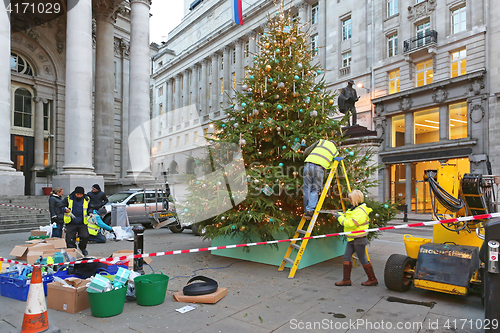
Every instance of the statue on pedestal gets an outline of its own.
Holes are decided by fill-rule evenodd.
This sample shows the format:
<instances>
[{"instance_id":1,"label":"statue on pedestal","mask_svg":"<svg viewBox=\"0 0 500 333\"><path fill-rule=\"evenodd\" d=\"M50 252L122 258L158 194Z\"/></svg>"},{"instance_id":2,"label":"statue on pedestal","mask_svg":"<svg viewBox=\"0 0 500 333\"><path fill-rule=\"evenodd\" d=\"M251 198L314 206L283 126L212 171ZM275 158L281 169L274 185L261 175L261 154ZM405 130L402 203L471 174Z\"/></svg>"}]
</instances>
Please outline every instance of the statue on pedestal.
<instances>
[{"instance_id":1,"label":"statue on pedestal","mask_svg":"<svg viewBox=\"0 0 500 333\"><path fill-rule=\"evenodd\" d=\"M349 127L353 126L357 126L357 114L355 106L355 102L359 101L356 90L353 88L354 82L351 78L346 87L342 89L340 94L338 98L338 105L340 113L346 114L351 110L352 120L352 125L347 124Z\"/></svg>"}]
</instances>

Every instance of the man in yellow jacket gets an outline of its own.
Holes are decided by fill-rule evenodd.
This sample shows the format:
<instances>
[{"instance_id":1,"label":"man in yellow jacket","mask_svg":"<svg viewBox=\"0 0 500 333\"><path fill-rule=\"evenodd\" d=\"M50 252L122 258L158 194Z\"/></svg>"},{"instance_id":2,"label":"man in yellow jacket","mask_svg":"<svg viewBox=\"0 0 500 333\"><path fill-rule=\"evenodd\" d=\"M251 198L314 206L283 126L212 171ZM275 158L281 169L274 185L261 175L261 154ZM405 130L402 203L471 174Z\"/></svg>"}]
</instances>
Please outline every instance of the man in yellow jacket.
<instances>
[{"instance_id":1,"label":"man in yellow jacket","mask_svg":"<svg viewBox=\"0 0 500 333\"><path fill-rule=\"evenodd\" d=\"M76 248L76 240L78 236L80 240L78 245L84 256L88 256L87 245L89 239L88 220L88 216L89 198L85 195L84 188L78 185L73 192L63 201L62 206L65 207L64 221L66 230L66 240L67 248Z\"/></svg>"},{"instance_id":2,"label":"man in yellow jacket","mask_svg":"<svg viewBox=\"0 0 500 333\"><path fill-rule=\"evenodd\" d=\"M355 251L363 267L368 277L368 281L361 283L365 286L374 286L378 284L372 265L368 261L366 254L367 236L368 232L360 232L346 235L348 241L344 255L343 276L343 280L334 284L338 286L350 286L351 282L350 278L352 266L352 256ZM363 193L358 190L354 190L348 195L352 206L344 213L336 213L334 214L338 221L344 228L344 232L359 231L364 230L369 228L369 215L372 210L363 203L364 199Z\"/></svg>"},{"instance_id":3,"label":"man in yellow jacket","mask_svg":"<svg viewBox=\"0 0 500 333\"><path fill-rule=\"evenodd\" d=\"M319 196L323 186L323 180L325 175L325 171L332 168L333 163L333 159L338 156L338 152L334 142L327 140L319 140L304 150L305 161L305 165L303 173L303 203L305 212L304 217L307 219L311 219L318 202Z\"/></svg>"}]
</instances>

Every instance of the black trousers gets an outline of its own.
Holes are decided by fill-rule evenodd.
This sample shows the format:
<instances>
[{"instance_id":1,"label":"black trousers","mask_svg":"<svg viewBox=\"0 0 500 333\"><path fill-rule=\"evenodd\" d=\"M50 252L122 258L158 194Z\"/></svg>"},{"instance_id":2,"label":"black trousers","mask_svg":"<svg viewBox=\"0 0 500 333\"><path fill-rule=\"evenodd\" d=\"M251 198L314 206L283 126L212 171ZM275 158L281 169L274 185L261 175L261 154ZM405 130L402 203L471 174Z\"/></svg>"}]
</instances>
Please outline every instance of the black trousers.
<instances>
[{"instance_id":1,"label":"black trousers","mask_svg":"<svg viewBox=\"0 0 500 333\"><path fill-rule=\"evenodd\" d=\"M87 225L83 224L76 224L73 222L66 224L66 240L67 248L76 248L76 238L79 237L80 239L78 246L81 251L86 250L89 238L89 234Z\"/></svg>"}]
</instances>

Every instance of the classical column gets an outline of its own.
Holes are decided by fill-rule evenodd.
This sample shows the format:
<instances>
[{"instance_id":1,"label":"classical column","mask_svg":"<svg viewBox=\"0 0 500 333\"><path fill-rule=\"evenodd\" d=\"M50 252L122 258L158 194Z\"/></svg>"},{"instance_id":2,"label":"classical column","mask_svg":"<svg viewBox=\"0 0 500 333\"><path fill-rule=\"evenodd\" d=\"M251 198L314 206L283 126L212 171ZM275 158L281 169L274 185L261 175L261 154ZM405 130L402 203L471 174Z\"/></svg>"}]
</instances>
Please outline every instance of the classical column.
<instances>
[{"instance_id":1,"label":"classical column","mask_svg":"<svg viewBox=\"0 0 500 333\"><path fill-rule=\"evenodd\" d=\"M129 102L130 80L130 42L123 38L120 41L120 46L122 58L121 65L122 75L121 80L122 84L121 88L122 104L122 113L121 143L121 164L120 177L126 177L129 164L129 151L128 147L129 125Z\"/></svg>"},{"instance_id":2,"label":"classical column","mask_svg":"<svg viewBox=\"0 0 500 333\"><path fill-rule=\"evenodd\" d=\"M257 52L256 45L257 35L259 35L255 32L253 31L247 34L247 35L249 39L249 55L250 63L253 63L253 57L256 53ZM248 65L252 66L251 64Z\"/></svg>"},{"instance_id":3,"label":"classical column","mask_svg":"<svg viewBox=\"0 0 500 333\"><path fill-rule=\"evenodd\" d=\"M301 1L296 7L298 8L300 21L300 26L301 26L305 25L308 20L307 19L307 11L309 4L305 1ZM301 30L304 31L304 29Z\"/></svg>"},{"instance_id":4,"label":"classical column","mask_svg":"<svg viewBox=\"0 0 500 333\"><path fill-rule=\"evenodd\" d=\"M68 8L72 8L67 14L66 53L65 126L65 154L63 170L60 176L54 177L53 182L55 187L63 187L66 193L70 193L76 186L83 186L86 190L90 190L91 185L96 182L104 186L103 179L95 174L92 164L92 109L93 105L92 94L93 79L92 74L93 70L92 65L92 0L68 0Z\"/></svg>"},{"instance_id":5,"label":"classical column","mask_svg":"<svg viewBox=\"0 0 500 333\"><path fill-rule=\"evenodd\" d=\"M237 39L236 44L235 57L236 55L235 64L235 72L236 86L236 90L241 92L241 83L243 75L242 72L243 72L243 68L242 64L243 58L242 52L244 41L242 40L238 40Z\"/></svg>"},{"instance_id":6,"label":"classical column","mask_svg":"<svg viewBox=\"0 0 500 333\"><path fill-rule=\"evenodd\" d=\"M11 40L11 27L9 18L9 14L4 6L0 6L0 63L5 64L0 67L0 117L3 121L0 122L0 195L24 195L25 180L22 172L17 172L13 167L13 163L11 160L11 137L10 139L11 121L5 121L11 119L11 68L6 64L10 64Z\"/></svg>"},{"instance_id":7,"label":"classical column","mask_svg":"<svg viewBox=\"0 0 500 333\"><path fill-rule=\"evenodd\" d=\"M114 28L113 24L115 21L115 0L107 1L93 1L96 20L96 48L95 91L94 130L94 164L96 173L103 176L107 180L115 179L114 160L115 155L114 148L114 38Z\"/></svg>"},{"instance_id":8,"label":"classical column","mask_svg":"<svg viewBox=\"0 0 500 333\"><path fill-rule=\"evenodd\" d=\"M212 112L218 111L219 107L218 99L219 93L219 66L218 55L217 53L213 53L211 57L212 63L212 92L211 96L208 97L212 99L212 109L211 107Z\"/></svg>"},{"instance_id":9,"label":"classical column","mask_svg":"<svg viewBox=\"0 0 500 333\"><path fill-rule=\"evenodd\" d=\"M141 174L142 178L151 178L150 161L151 148L150 143L150 128L149 124L150 118L150 61L149 34L150 0L130 0L131 12L131 29L130 33L131 37L130 48L130 79L129 136L130 168L127 172L128 176L137 178Z\"/></svg>"},{"instance_id":10,"label":"classical column","mask_svg":"<svg viewBox=\"0 0 500 333\"><path fill-rule=\"evenodd\" d=\"M181 87L181 82L182 78L180 73L176 75L175 80L175 91L174 93L175 97L174 110L177 110L182 106L181 101L181 94L182 96Z\"/></svg>"},{"instance_id":11,"label":"classical column","mask_svg":"<svg viewBox=\"0 0 500 333\"><path fill-rule=\"evenodd\" d=\"M48 101L36 96L34 100L35 104L35 115L34 119L35 131L34 149L35 147L34 156L34 164L32 170L37 171L44 169L44 104Z\"/></svg>"},{"instance_id":12,"label":"classical column","mask_svg":"<svg viewBox=\"0 0 500 333\"><path fill-rule=\"evenodd\" d=\"M196 65L193 65L191 73L192 73L191 86L190 88L191 92L190 92L192 100L191 102L196 106L197 113L199 114L200 108L201 107L199 101L198 95L199 91L199 86L200 82L199 81L199 71L200 69L198 64L194 64Z\"/></svg>"},{"instance_id":13,"label":"classical column","mask_svg":"<svg viewBox=\"0 0 500 333\"><path fill-rule=\"evenodd\" d=\"M171 78L167 80L167 111L169 112L173 111L174 107L174 99L173 90L174 84L172 79Z\"/></svg>"},{"instance_id":14,"label":"classical column","mask_svg":"<svg viewBox=\"0 0 500 333\"><path fill-rule=\"evenodd\" d=\"M223 94L222 98L223 104L222 106L225 108L229 106L229 99L228 95L230 92L231 85L230 66L230 59L231 51L232 47L228 46L226 46L223 50Z\"/></svg>"},{"instance_id":15,"label":"classical column","mask_svg":"<svg viewBox=\"0 0 500 333\"><path fill-rule=\"evenodd\" d=\"M202 114L208 114L208 101L207 94L208 86L207 73L208 65L208 61L209 60L206 59L202 60L202 65L201 69L202 73L201 84L201 106Z\"/></svg>"},{"instance_id":16,"label":"classical column","mask_svg":"<svg viewBox=\"0 0 500 333\"><path fill-rule=\"evenodd\" d=\"M190 105L189 96L190 91L189 76L190 76L189 69L187 69L183 71L183 106L186 107Z\"/></svg>"},{"instance_id":17,"label":"classical column","mask_svg":"<svg viewBox=\"0 0 500 333\"><path fill-rule=\"evenodd\" d=\"M318 7L319 12L318 19L318 40L319 58L322 69L326 69L326 20L327 0L319 0Z\"/></svg>"}]
</instances>

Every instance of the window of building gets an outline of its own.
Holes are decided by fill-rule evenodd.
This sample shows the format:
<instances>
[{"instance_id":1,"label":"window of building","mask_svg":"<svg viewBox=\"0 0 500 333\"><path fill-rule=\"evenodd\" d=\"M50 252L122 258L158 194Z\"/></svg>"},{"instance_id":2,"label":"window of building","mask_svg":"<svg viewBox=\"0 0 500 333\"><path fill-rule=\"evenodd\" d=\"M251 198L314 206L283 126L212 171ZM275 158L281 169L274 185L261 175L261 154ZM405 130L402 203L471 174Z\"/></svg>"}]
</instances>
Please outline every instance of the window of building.
<instances>
[{"instance_id":1,"label":"window of building","mask_svg":"<svg viewBox=\"0 0 500 333\"><path fill-rule=\"evenodd\" d=\"M236 83L235 72L232 72L232 88L235 89L236 89Z\"/></svg>"},{"instance_id":2,"label":"window of building","mask_svg":"<svg viewBox=\"0 0 500 333\"><path fill-rule=\"evenodd\" d=\"M158 96L160 96L158 97L163 96L164 92L163 90L163 86L159 88L158 91Z\"/></svg>"},{"instance_id":3,"label":"window of building","mask_svg":"<svg viewBox=\"0 0 500 333\"><path fill-rule=\"evenodd\" d=\"M32 96L31 92L26 89L22 88L17 88L14 94L14 117L13 122L14 126L22 127L27 128L32 128Z\"/></svg>"},{"instance_id":4,"label":"window of building","mask_svg":"<svg viewBox=\"0 0 500 333\"><path fill-rule=\"evenodd\" d=\"M209 138L209 130L210 129L206 128L202 131L204 131L205 138Z\"/></svg>"},{"instance_id":5,"label":"window of building","mask_svg":"<svg viewBox=\"0 0 500 333\"><path fill-rule=\"evenodd\" d=\"M342 20L342 40L345 41L350 39L351 37L351 17L345 18L347 19Z\"/></svg>"},{"instance_id":6,"label":"window of building","mask_svg":"<svg viewBox=\"0 0 500 333\"><path fill-rule=\"evenodd\" d=\"M318 2L317 2L312 5L311 14L311 24L316 24L318 23L319 15L319 6Z\"/></svg>"},{"instance_id":7,"label":"window of building","mask_svg":"<svg viewBox=\"0 0 500 333\"><path fill-rule=\"evenodd\" d=\"M467 70L466 69L466 49L462 49L451 53L451 77L455 77L466 74Z\"/></svg>"},{"instance_id":8,"label":"window of building","mask_svg":"<svg viewBox=\"0 0 500 333\"><path fill-rule=\"evenodd\" d=\"M50 102L48 103L43 103L44 119L44 131L50 131Z\"/></svg>"},{"instance_id":9,"label":"window of building","mask_svg":"<svg viewBox=\"0 0 500 333\"><path fill-rule=\"evenodd\" d=\"M224 68L224 57L222 54L220 58L221 60L221 70L225 69Z\"/></svg>"},{"instance_id":10,"label":"window of building","mask_svg":"<svg viewBox=\"0 0 500 333\"><path fill-rule=\"evenodd\" d=\"M50 152L50 146L49 141L48 139L44 139L44 166L48 166L50 163L49 164Z\"/></svg>"},{"instance_id":11,"label":"window of building","mask_svg":"<svg viewBox=\"0 0 500 333\"><path fill-rule=\"evenodd\" d=\"M179 136L177 136L176 141L176 146L179 147L181 146L181 137Z\"/></svg>"},{"instance_id":12,"label":"window of building","mask_svg":"<svg viewBox=\"0 0 500 333\"><path fill-rule=\"evenodd\" d=\"M11 52L11 69L16 72L32 76L33 74L32 66L30 64L24 57L13 52Z\"/></svg>"},{"instance_id":13,"label":"window of building","mask_svg":"<svg viewBox=\"0 0 500 333\"><path fill-rule=\"evenodd\" d=\"M159 115L162 115L163 113L163 105L161 102L159 105Z\"/></svg>"},{"instance_id":14,"label":"window of building","mask_svg":"<svg viewBox=\"0 0 500 333\"><path fill-rule=\"evenodd\" d=\"M387 51L388 57L392 57L397 55L398 53L398 35L397 33L388 37L387 42Z\"/></svg>"},{"instance_id":15,"label":"window of building","mask_svg":"<svg viewBox=\"0 0 500 333\"><path fill-rule=\"evenodd\" d=\"M389 94L393 94L396 93L400 91L400 71L399 69L394 71L389 72Z\"/></svg>"},{"instance_id":16,"label":"window of building","mask_svg":"<svg viewBox=\"0 0 500 333\"><path fill-rule=\"evenodd\" d=\"M394 15L398 14L398 0L387 0L387 17L390 17Z\"/></svg>"},{"instance_id":17,"label":"window of building","mask_svg":"<svg viewBox=\"0 0 500 333\"><path fill-rule=\"evenodd\" d=\"M390 166L390 197L394 203L398 202L405 202L406 192L406 164L395 164Z\"/></svg>"},{"instance_id":18,"label":"window of building","mask_svg":"<svg viewBox=\"0 0 500 333\"><path fill-rule=\"evenodd\" d=\"M299 13L297 12L293 14L292 17L292 21L296 23L298 22L299 18Z\"/></svg>"},{"instance_id":19,"label":"window of building","mask_svg":"<svg viewBox=\"0 0 500 333\"><path fill-rule=\"evenodd\" d=\"M392 143L392 147L397 147L404 146L405 144L405 115L398 115L400 116L396 116L392 117L392 133L391 137Z\"/></svg>"},{"instance_id":20,"label":"window of building","mask_svg":"<svg viewBox=\"0 0 500 333\"><path fill-rule=\"evenodd\" d=\"M450 140L458 139L467 138L467 102L458 103L449 105L450 132Z\"/></svg>"},{"instance_id":21,"label":"window of building","mask_svg":"<svg viewBox=\"0 0 500 333\"><path fill-rule=\"evenodd\" d=\"M213 94L212 83L209 83L209 94L210 98L213 98Z\"/></svg>"},{"instance_id":22,"label":"window of building","mask_svg":"<svg viewBox=\"0 0 500 333\"><path fill-rule=\"evenodd\" d=\"M350 51L342 54L342 66L343 68L348 67L350 66L351 60L351 53Z\"/></svg>"},{"instance_id":23,"label":"window of building","mask_svg":"<svg viewBox=\"0 0 500 333\"><path fill-rule=\"evenodd\" d=\"M244 56L246 59L249 55L249 41L246 41L244 47Z\"/></svg>"},{"instance_id":24,"label":"window of building","mask_svg":"<svg viewBox=\"0 0 500 333\"><path fill-rule=\"evenodd\" d=\"M236 51L234 48L232 51L232 64L235 64L236 62Z\"/></svg>"},{"instance_id":25,"label":"window of building","mask_svg":"<svg viewBox=\"0 0 500 333\"><path fill-rule=\"evenodd\" d=\"M199 142L199 140L198 131L195 131L194 134L194 142Z\"/></svg>"},{"instance_id":26,"label":"window of building","mask_svg":"<svg viewBox=\"0 0 500 333\"><path fill-rule=\"evenodd\" d=\"M429 84L433 82L433 59L422 62L416 64L416 86L418 87L423 86Z\"/></svg>"},{"instance_id":27,"label":"window of building","mask_svg":"<svg viewBox=\"0 0 500 333\"><path fill-rule=\"evenodd\" d=\"M223 78L220 78L220 94L222 95L224 92L224 85Z\"/></svg>"},{"instance_id":28,"label":"window of building","mask_svg":"<svg viewBox=\"0 0 500 333\"><path fill-rule=\"evenodd\" d=\"M452 34L467 30L466 29L466 7L465 5L452 11L451 18L452 30Z\"/></svg>"},{"instance_id":29,"label":"window of building","mask_svg":"<svg viewBox=\"0 0 500 333\"><path fill-rule=\"evenodd\" d=\"M160 142L162 141L158 142L158 151L159 153L162 149L162 142Z\"/></svg>"},{"instance_id":30,"label":"window of building","mask_svg":"<svg viewBox=\"0 0 500 333\"><path fill-rule=\"evenodd\" d=\"M435 142L439 142L439 108L433 108L427 110L419 111L414 113L414 122L415 144L421 144Z\"/></svg>"},{"instance_id":31,"label":"window of building","mask_svg":"<svg viewBox=\"0 0 500 333\"><path fill-rule=\"evenodd\" d=\"M189 143L189 134L185 134L185 145L188 145Z\"/></svg>"},{"instance_id":32,"label":"window of building","mask_svg":"<svg viewBox=\"0 0 500 333\"><path fill-rule=\"evenodd\" d=\"M430 34L430 21L425 21L416 25L417 46L417 47L421 47L429 43L430 43L431 39Z\"/></svg>"},{"instance_id":33,"label":"window of building","mask_svg":"<svg viewBox=\"0 0 500 333\"><path fill-rule=\"evenodd\" d=\"M213 68L211 61L208 67L208 73L209 71L208 75L211 76L212 76L213 69L212 66Z\"/></svg>"},{"instance_id":34,"label":"window of building","mask_svg":"<svg viewBox=\"0 0 500 333\"><path fill-rule=\"evenodd\" d=\"M318 49L319 38L318 34L316 34L311 37L311 49L314 57L315 56L319 55L318 54L317 48Z\"/></svg>"},{"instance_id":35,"label":"window of building","mask_svg":"<svg viewBox=\"0 0 500 333\"><path fill-rule=\"evenodd\" d=\"M173 147L173 140L171 137L169 140L169 149L172 149Z\"/></svg>"}]
</instances>

